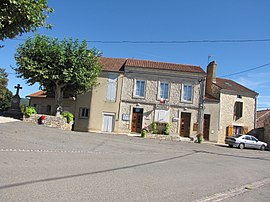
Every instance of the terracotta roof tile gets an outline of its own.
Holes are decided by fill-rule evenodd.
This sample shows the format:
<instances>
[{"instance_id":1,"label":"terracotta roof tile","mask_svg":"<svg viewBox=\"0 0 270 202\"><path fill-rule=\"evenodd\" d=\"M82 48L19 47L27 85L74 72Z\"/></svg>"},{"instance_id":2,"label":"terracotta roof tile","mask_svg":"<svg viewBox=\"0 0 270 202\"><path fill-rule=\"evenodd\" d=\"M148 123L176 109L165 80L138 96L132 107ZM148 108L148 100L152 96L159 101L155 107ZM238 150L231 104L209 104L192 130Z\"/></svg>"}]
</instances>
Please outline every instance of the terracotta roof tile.
<instances>
[{"instance_id":1,"label":"terracotta roof tile","mask_svg":"<svg viewBox=\"0 0 270 202\"><path fill-rule=\"evenodd\" d=\"M228 79L218 78L216 80L216 85L220 87L222 89L231 90L229 91L234 91L239 94L246 93L250 94L255 97L255 96L259 94L258 93L247 88L233 81Z\"/></svg>"},{"instance_id":2,"label":"terracotta roof tile","mask_svg":"<svg viewBox=\"0 0 270 202\"><path fill-rule=\"evenodd\" d=\"M145 60L131 59L127 59L126 67L127 66L133 67L150 68L157 69L170 70L187 72L200 73L205 73L203 69L199 66L188 65L171 63Z\"/></svg>"},{"instance_id":3,"label":"terracotta roof tile","mask_svg":"<svg viewBox=\"0 0 270 202\"><path fill-rule=\"evenodd\" d=\"M126 59L118 58L112 58L100 57L100 61L103 66L103 70L108 71L115 71L117 72L122 70L123 72L123 69L121 68L123 68L126 61Z\"/></svg>"},{"instance_id":4,"label":"terracotta roof tile","mask_svg":"<svg viewBox=\"0 0 270 202\"><path fill-rule=\"evenodd\" d=\"M40 91L36 92L32 94L26 96L26 97L30 97L30 98L34 97L45 98L47 97L47 93L44 91Z\"/></svg>"},{"instance_id":5,"label":"terracotta roof tile","mask_svg":"<svg viewBox=\"0 0 270 202\"><path fill-rule=\"evenodd\" d=\"M133 67L148 68L157 69L168 70L179 71L197 73L205 73L203 69L199 66L189 65L170 63L153 61L146 60L132 59L114 58L100 57L100 62L101 62L103 66L103 70L108 71L124 71L124 67L126 66Z\"/></svg>"}]
</instances>

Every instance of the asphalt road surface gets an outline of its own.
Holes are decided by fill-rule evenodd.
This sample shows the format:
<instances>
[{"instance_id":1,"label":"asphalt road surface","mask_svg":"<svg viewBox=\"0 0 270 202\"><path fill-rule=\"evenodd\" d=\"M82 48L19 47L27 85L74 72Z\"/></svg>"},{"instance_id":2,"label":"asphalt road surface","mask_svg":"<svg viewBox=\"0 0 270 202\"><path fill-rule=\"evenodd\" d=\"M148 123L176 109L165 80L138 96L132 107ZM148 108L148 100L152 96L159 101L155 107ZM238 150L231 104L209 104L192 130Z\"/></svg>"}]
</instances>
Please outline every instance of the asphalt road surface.
<instances>
[{"instance_id":1,"label":"asphalt road surface","mask_svg":"<svg viewBox=\"0 0 270 202\"><path fill-rule=\"evenodd\" d=\"M3 121L3 117L0 117L0 201L244 201L270 201L270 151L265 151L230 148L225 146L206 143L202 144L149 139L145 139L123 135L85 133L65 131L18 121L16 122Z\"/></svg>"}]
</instances>

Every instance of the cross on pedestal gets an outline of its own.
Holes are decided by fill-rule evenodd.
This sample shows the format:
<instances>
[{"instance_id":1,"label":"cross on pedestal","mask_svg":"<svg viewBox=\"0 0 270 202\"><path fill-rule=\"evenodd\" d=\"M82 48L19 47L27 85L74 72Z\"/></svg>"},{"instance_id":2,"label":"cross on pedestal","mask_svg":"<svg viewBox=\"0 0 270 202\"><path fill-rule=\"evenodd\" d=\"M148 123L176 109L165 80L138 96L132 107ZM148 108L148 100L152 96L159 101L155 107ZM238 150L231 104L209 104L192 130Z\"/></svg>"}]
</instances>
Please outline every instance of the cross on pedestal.
<instances>
[{"instance_id":1,"label":"cross on pedestal","mask_svg":"<svg viewBox=\"0 0 270 202\"><path fill-rule=\"evenodd\" d=\"M16 95L19 95L19 90L23 88L19 85L21 84L16 84L18 85L14 87L16 90Z\"/></svg>"}]
</instances>

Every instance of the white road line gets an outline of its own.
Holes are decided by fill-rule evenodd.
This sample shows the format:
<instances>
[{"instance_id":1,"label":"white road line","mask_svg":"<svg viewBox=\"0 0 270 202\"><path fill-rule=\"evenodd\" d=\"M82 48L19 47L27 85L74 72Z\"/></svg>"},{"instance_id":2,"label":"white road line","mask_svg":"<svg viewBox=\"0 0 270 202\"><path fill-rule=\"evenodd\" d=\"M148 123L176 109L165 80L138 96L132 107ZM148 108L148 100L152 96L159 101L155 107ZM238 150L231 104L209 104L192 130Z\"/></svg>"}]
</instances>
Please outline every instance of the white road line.
<instances>
[{"instance_id":1,"label":"white road line","mask_svg":"<svg viewBox=\"0 0 270 202\"><path fill-rule=\"evenodd\" d=\"M250 184L246 184L246 185L223 192L214 194L214 195L209 196L202 199L197 200L194 202L209 202L209 201L213 202L217 202L222 201L226 199L231 198L249 191L252 190L253 190L265 185L270 184L270 178L266 178L266 179L255 182Z\"/></svg>"}]
</instances>

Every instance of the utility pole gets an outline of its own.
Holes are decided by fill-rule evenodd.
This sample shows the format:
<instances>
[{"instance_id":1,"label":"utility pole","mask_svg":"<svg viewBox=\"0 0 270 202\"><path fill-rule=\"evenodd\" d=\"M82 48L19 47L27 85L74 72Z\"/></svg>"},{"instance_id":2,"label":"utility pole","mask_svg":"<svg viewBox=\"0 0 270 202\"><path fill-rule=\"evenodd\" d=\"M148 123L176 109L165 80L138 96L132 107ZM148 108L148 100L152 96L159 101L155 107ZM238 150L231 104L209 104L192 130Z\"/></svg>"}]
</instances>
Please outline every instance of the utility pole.
<instances>
[{"instance_id":1,"label":"utility pole","mask_svg":"<svg viewBox=\"0 0 270 202\"><path fill-rule=\"evenodd\" d=\"M198 113L198 128L197 132L198 134L196 135L203 135L204 113L204 105L205 89L205 82L206 78L204 77L200 79L199 78L200 92L199 100Z\"/></svg>"}]
</instances>

